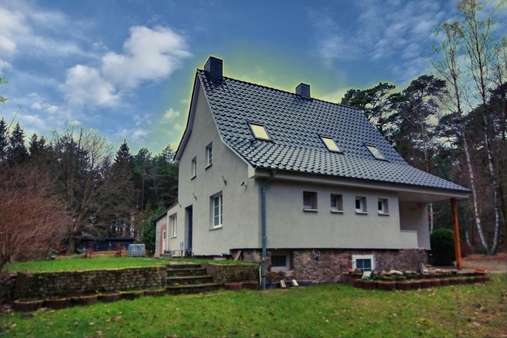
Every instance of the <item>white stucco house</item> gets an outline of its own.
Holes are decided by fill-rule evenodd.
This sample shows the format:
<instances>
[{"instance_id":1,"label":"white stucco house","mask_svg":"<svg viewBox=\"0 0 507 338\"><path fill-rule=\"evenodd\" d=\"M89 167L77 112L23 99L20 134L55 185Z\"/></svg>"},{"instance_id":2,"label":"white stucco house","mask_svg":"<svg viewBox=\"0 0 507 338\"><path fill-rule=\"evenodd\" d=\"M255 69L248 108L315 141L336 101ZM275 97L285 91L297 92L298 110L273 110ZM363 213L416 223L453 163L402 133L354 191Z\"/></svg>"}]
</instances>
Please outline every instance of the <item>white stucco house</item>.
<instances>
[{"instance_id":1,"label":"white stucco house","mask_svg":"<svg viewBox=\"0 0 507 338\"><path fill-rule=\"evenodd\" d=\"M157 224L157 254L208 256L233 255L242 259L259 260L265 256L271 271L287 271L302 279L335 280L337 275L351 268L366 270L390 268L415 269L426 260L426 252L429 248L428 203L468 197L468 189L410 166L368 121L363 112L353 108L311 97L309 85L301 83L293 93L223 76L223 61L210 56L203 70L197 70L186 128L176 153L179 169L178 201Z\"/></svg>"}]
</instances>

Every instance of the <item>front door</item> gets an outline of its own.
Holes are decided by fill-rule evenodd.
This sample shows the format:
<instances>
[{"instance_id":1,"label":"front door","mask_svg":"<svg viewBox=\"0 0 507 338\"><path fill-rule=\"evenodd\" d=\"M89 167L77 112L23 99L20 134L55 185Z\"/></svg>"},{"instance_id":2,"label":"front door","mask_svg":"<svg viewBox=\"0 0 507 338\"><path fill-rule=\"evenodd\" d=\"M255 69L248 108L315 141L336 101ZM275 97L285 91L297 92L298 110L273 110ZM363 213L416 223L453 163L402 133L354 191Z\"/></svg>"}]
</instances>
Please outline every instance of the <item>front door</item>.
<instances>
[{"instance_id":1,"label":"front door","mask_svg":"<svg viewBox=\"0 0 507 338\"><path fill-rule=\"evenodd\" d=\"M186 245L186 255L192 255L192 251L193 229L193 210L192 206L188 206L185 210L185 215L186 221L185 219L186 229L185 233L186 241L185 239Z\"/></svg>"}]
</instances>

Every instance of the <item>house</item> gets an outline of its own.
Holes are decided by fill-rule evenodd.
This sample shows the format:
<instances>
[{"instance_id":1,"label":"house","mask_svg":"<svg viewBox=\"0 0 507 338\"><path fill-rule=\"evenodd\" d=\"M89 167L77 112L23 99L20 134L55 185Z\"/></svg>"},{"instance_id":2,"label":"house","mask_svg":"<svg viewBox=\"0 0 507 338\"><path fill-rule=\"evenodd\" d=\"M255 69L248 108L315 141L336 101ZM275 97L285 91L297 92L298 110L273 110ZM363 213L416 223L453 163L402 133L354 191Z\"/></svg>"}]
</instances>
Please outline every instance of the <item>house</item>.
<instances>
[{"instance_id":1,"label":"house","mask_svg":"<svg viewBox=\"0 0 507 338\"><path fill-rule=\"evenodd\" d=\"M260 260L264 256L270 271L285 271L299 279L325 281L338 279L340 274L352 268L364 270L383 269L417 269L426 259L429 248L428 203L467 198L468 189L410 166L369 122L360 110L311 97L309 85L301 83L293 93L223 76L223 61L210 56L204 68L196 72L187 125L176 153L179 168L178 203L171 207L163 221L164 231L158 231L157 242L161 242L158 254L210 256L237 255L246 260Z\"/></svg>"}]
</instances>

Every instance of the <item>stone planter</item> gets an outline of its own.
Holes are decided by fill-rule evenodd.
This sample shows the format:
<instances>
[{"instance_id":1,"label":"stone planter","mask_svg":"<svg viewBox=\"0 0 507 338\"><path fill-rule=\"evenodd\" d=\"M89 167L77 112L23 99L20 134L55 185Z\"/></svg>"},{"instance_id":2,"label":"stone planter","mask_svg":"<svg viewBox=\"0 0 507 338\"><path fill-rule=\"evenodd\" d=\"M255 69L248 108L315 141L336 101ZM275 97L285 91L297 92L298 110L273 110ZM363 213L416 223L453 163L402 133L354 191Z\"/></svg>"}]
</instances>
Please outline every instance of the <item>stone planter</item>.
<instances>
[{"instance_id":1,"label":"stone planter","mask_svg":"<svg viewBox=\"0 0 507 338\"><path fill-rule=\"evenodd\" d=\"M247 289L255 290L259 289L259 285L257 281L244 281L246 282L241 282L241 287Z\"/></svg>"},{"instance_id":2,"label":"stone planter","mask_svg":"<svg viewBox=\"0 0 507 338\"><path fill-rule=\"evenodd\" d=\"M158 296L163 295L167 292L166 291L165 289L152 289L150 290L145 290L144 293L145 296Z\"/></svg>"},{"instance_id":3,"label":"stone planter","mask_svg":"<svg viewBox=\"0 0 507 338\"><path fill-rule=\"evenodd\" d=\"M80 296L72 297L72 303L76 305L89 305L97 303L98 297L97 295L82 295L84 296Z\"/></svg>"},{"instance_id":4,"label":"stone planter","mask_svg":"<svg viewBox=\"0 0 507 338\"><path fill-rule=\"evenodd\" d=\"M102 301L103 302L111 302L116 301L120 299L120 294L118 293L105 293L107 294L102 294L98 295L98 300Z\"/></svg>"},{"instance_id":5,"label":"stone planter","mask_svg":"<svg viewBox=\"0 0 507 338\"><path fill-rule=\"evenodd\" d=\"M242 283L240 282L234 282L232 283L225 283L224 286L226 289L231 290L240 290L242 287Z\"/></svg>"},{"instance_id":6,"label":"stone planter","mask_svg":"<svg viewBox=\"0 0 507 338\"><path fill-rule=\"evenodd\" d=\"M415 288L415 283L411 282L413 281L408 281L404 280L406 281L396 281L396 289L401 290L410 290Z\"/></svg>"},{"instance_id":7,"label":"stone planter","mask_svg":"<svg viewBox=\"0 0 507 338\"><path fill-rule=\"evenodd\" d=\"M396 282L394 281L382 281L382 280L376 282L376 286L378 289L385 290L394 290L396 286Z\"/></svg>"},{"instance_id":8,"label":"stone planter","mask_svg":"<svg viewBox=\"0 0 507 338\"><path fill-rule=\"evenodd\" d=\"M44 306L52 309L62 309L70 306L71 304L71 299L67 298L48 298L50 299L46 299L44 303Z\"/></svg>"},{"instance_id":9,"label":"stone planter","mask_svg":"<svg viewBox=\"0 0 507 338\"><path fill-rule=\"evenodd\" d=\"M121 299L132 300L138 298L144 294L144 291L122 291L124 292L120 292L120 297Z\"/></svg>"},{"instance_id":10,"label":"stone planter","mask_svg":"<svg viewBox=\"0 0 507 338\"><path fill-rule=\"evenodd\" d=\"M432 281L429 279L422 279L418 282L420 283L420 287L423 288L431 288L433 285Z\"/></svg>"}]
</instances>

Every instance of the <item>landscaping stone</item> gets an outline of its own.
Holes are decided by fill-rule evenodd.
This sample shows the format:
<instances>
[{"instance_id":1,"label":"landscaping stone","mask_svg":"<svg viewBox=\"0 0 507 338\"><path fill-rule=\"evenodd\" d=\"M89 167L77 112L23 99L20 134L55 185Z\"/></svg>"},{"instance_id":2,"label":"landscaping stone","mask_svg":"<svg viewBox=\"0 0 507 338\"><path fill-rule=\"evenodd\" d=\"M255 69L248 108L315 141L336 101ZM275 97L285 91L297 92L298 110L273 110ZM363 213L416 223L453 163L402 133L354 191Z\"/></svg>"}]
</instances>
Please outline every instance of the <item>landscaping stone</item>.
<instances>
[{"instance_id":1,"label":"landscaping stone","mask_svg":"<svg viewBox=\"0 0 507 338\"><path fill-rule=\"evenodd\" d=\"M44 306L53 309L62 309L71 305L71 299L69 298L49 298L44 301Z\"/></svg>"},{"instance_id":2,"label":"landscaping stone","mask_svg":"<svg viewBox=\"0 0 507 338\"><path fill-rule=\"evenodd\" d=\"M17 311L26 312L34 311L38 309L43 306L44 302L43 300L15 300L13 303L13 309Z\"/></svg>"},{"instance_id":3,"label":"landscaping stone","mask_svg":"<svg viewBox=\"0 0 507 338\"><path fill-rule=\"evenodd\" d=\"M242 289L243 288L248 289L252 289L254 290L259 289L259 284L258 282L254 280L255 281L247 281L241 282Z\"/></svg>"},{"instance_id":4,"label":"landscaping stone","mask_svg":"<svg viewBox=\"0 0 507 338\"><path fill-rule=\"evenodd\" d=\"M98 299L98 295L81 295L83 296L78 296L72 297L72 303L76 305L89 305L94 304L96 303Z\"/></svg>"},{"instance_id":5,"label":"landscaping stone","mask_svg":"<svg viewBox=\"0 0 507 338\"><path fill-rule=\"evenodd\" d=\"M111 302L116 301L120 299L120 294L118 293L108 293L104 294L99 294L98 296L98 300L104 302Z\"/></svg>"},{"instance_id":6,"label":"landscaping stone","mask_svg":"<svg viewBox=\"0 0 507 338\"><path fill-rule=\"evenodd\" d=\"M166 293L166 290L164 289L151 289L149 290L144 290L144 295L147 296L157 296L162 295Z\"/></svg>"},{"instance_id":7,"label":"landscaping stone","mask_svg":"<svg viewBox=\"0 0 507 338\"><path fill-rule=\"evenodd\" d=\"M240 282L234 282L232 283L225 283L224 286L226 289L231 290L240 290L242 287L242 283Z\"/></svg>"}]
</instances>

